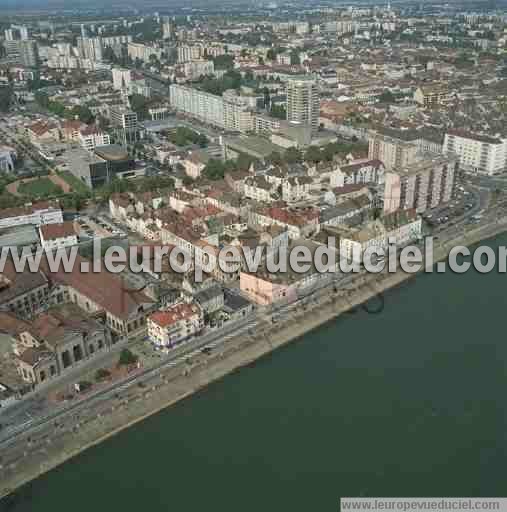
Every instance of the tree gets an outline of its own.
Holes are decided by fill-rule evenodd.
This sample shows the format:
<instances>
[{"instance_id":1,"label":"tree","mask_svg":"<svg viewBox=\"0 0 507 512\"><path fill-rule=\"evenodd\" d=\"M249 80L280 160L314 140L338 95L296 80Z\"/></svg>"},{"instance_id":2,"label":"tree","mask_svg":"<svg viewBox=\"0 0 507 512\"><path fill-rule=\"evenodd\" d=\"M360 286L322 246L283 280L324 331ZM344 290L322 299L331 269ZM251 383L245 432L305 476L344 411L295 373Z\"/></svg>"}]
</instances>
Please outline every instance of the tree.
<instances>
[{"instance_id":1,"label":"tree","mask_svg":"<svg viewBox=\"0 0 507 512\"><path fill-rule=\"evenodd\" d=\"M225 171L225 167L224 163L219 160L215 159L210 159L205 167L203 171L203 175L207 178L211 180L219 180L224 178Z\"/></svg>"},{"instance_id":2,"label":"tree","mask_svg":"<svg viewBox=\"0 0 507 512\"><path fill-rule=\"evenodd\" d=\"M274 152L270 154L266 159L267 162L273 165L280 165L283 163L283 159L280 153L278 152Z\"/></svg>"},{"instance_id":3,"label":"tree","mask_svg":"<svg viewBox=\"0 0 507 512\"><path fill-rule=\"evenodd\" d=\"M317 163L323 160L323 155L320 149L316 146L310 146L307 150L305 154L305 160L308 161L312 162Z\"/></svg>"},{"instance_id":4,"label":"tree","mask_svg":"<svg viewBox=\"0 0 507 512\"><path fill-rule=\"evenodd\" d=\"M233 69L234 65L234 58L232 55L224 54L225 55L220 55L213 58L213 62L215 70L229 70Z\"/></svg>"},{"instance_id":5,"label":"tree","mask_svg":"<svg viewBox=\"0 0 507 512\"><path fill-rule=\"evenodd\" d=\"M48 96L45 92L39 91L38 90L35 94L35 100L39 106L43 107L44 108L48 108L49 106L49 100Z\"/></svg>"},{"instance_id":6,"label":"tree","mask_svg":"<svg viewBox=\"0 0 507 512\"><path fill-rule=\"evenodd\" d=\"M396 99L394 95L390 90L386 89L379 97L379 100L384 103L395 103Z\"/></svg>"},{"instance_id":7,"label":"tree","mask_svg":"<svg viewBox=\"0 0 507 512\"><path fill-rule=\"evenodd\" d=\"M7 112L11 107L14 95L13 96L13 91L12 86L8 85L6 86L0 86L0 112Z\"/></svg>"},{"instance_id":8,"label":"tree","mask_svg":"<svg viewBox=\"0 0 507 512\"><path fill-rule=\"evenodd\" d=\"M266 58L271 61L274 61L276 58L276 54L277 56L275 49L271 48L267 51L266 56Z\"/></svg>"},{"instance_id":9,"label":"tree","mask_svg":"<svg viewBox=\"0 0 507 512\"><path fill-rule=\"evenodd\" d=\"M278 119L287 119L287 113L286 109L284 105L279 105L273 104L272 103L270 112L272 117L274 117Z\"/></svg>"},{"instance_id":10,"label":"tree","mask_svg":"<svg viewBox=\"0 0 507 512\"><path fill-rule=\"evenodd\" d=\"M73 193L71 194L66 194L62 199L62 205L67 209L74 209L75 211L79 211L86 205L87 194L79 193Z\"/></svg>"},{"instance_id":11,"label":"tree","mask_svg":"<svg viewBox=\"0 0 507 512\"><path fill-rule=\"evenodd\" d=\"M270 91L267 86L263 88L264 104L264 108L269 109L271 104Z\"/></svg>"},{"instance_id":12,"label":"tree","mask_svg":"<svg viewBox=\"0 0 507 512\"><path fill-rule=\"evenodd\" d=\"M184 186L189 187L193 184L194 180L190 177L191 176L185 175L182 180Z\"/></svg>"},{"instance_id":13,"label":"tree","mask_svg":"<svg viewBox=\"0 0 507 512\"><path fill-rule=\"evenodd\" d=\"M253 157L249 155L242 153L240 153L236 161L236 170L247 170L249 169L251 164L257 160Z\"/></svg>"},{"instance_id":14,"label":"tree","mask_svg":"<svg viewBox=\"0 0 507 512\"><path fill-rule=\"evenodd\" d=\"M121 351L118 366L126 366L134 364L136 364L138 360L138 356L131 352L129 349L126 348Z\"/></svg>"},{"instance_id":15,"label":"tree","mask_svg":"<svg viewBox=\"0 0 507 512\"><path fill-rule=\"evenodd\" d=\"M114 51L111 46L105 46L103 49L103 59L110 62L117 63L118 59Z\"/></svg>"},{"instance_id":16,"label":"tree","mask_svg":"<svg viewBox=\"0 0 507 512\"><path fill-rule=\"evenodd\" d=\"M138 94L134 94L129 97L130 103L132 110L138 114L140 120L145 120L148 116L148 103L147 98L142 95Z\"/></svg>"},{"instance_id":17,"label":"tree","mask_svg":"<svg viewBox=\"0 0 507 512\"><path fill-rule=\"evenodd\" d=\"M298 65L302 62L300 62L299 51L295 49L293 49L290 54L291 65Z\"/></svg>"},{"instance_id":18,"label":"tree","mask_svg":"<svg viewBox=\"0 0 507 512\"><path fill-rule=\"evenodd\" d=\"M81 105L73 108L71 112L71 117L78 117L79 120L86 124L91 124L94 120L95 119L93 114L90 109L86 106L81 106Z\"/></svg>"},{"instance_id":19,"label":"tree","mask_svg":"<svg viewBox=\"0 0 507 512\"><path fill-rule=\"evenodd\" d=\"M95 374L95 380L98 382L104 381L110 377L111 373L109 370L102 368L101 368L97 370Z\"/></svg>"},{"instance_id":20,"label":"tree","mask_svg":"<svg viewBox=\"0 0 507 512\"><path fill-rule=\"evenodd\" d=\"M84 380L85 381L80 381L78 384L79 388L79 392L84 392L91 388L92 387L92 383L88 381Z\"/></svg>"},{"instance_id":21,"label":"tree","mask_svg":"<svg viewBox=\"0 0 507 512\"><path fill-rule=\"evenodd\" d=\"M178 127L175 131L167 132L166 131L166 135L170 142L176 145L181 146L185 146L189 144L196 144L203 148L207 146L208 142L207 138L204 134L200 134L191 129L184 127Z\"/></svg>"},{"instance_id":22,"label":"tree","mask_svg":"<svg viewBox=\"0 0 507 512\"><path fill-rule=\"evenodd\" d=\"M296 148L295 147L291 147L286 150L284 157L285 161L290 164L292 163L296 163L301 162L302 158L301 152Z\"/></svg>"}]
</instances>

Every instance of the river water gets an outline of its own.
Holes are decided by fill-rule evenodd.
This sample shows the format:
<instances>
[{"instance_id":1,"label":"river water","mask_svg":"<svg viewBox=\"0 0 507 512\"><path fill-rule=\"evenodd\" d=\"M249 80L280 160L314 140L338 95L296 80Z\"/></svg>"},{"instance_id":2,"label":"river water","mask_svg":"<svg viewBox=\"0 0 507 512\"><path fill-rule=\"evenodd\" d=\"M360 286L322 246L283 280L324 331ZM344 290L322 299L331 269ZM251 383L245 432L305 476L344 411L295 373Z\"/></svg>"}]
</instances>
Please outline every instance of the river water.
<instances>
[{"instance_id":1,"label":"river water","mask_svg":"<svg viewBox=\"0 0 507 512\"><path fill-rule=\"evenodd\" d=\"M472 271L461 275L449 273L419 276L385 295L385 309L379 314L369 314L362 310L347 314L243 370L229 376L191 398L123 432L47 474L19 491L18 503L11 509L17 512L164 511L168 510L237 512L280 511L337 511L339 496L482 496L507 495L507 428L507 394L506 275L494 273L482 275ZM507 245L506 235L487 243Z\"/></svg>"}]
</instances>

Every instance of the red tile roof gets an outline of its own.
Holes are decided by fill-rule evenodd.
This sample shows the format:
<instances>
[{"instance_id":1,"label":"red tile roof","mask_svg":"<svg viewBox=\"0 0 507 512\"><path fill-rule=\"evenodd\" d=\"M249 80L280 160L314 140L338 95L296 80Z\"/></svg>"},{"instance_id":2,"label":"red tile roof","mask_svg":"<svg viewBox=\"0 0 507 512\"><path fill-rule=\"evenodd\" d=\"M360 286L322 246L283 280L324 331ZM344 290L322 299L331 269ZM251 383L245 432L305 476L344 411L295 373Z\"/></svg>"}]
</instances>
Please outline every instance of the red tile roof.
<instances>
[{"instance_id":1,"label":"red tile roof","mask_svg":"<svg viewBox=\"0 0 507 512\"><path fill-rule=\"evenodd\" d=\"M108 272L102 264L100 272L92 272L92 263L77 254L72 269L69 273L61 265L57 272L51 272L47 260L42 257L41 267L50 281L70 286L108 312L117 317L125 320L136 313L143 304L151 305L154 301L140 291L129 289L119 275ZM89 272L83 272L80 265L85 262L90 263Z\"/></svg>"},{"instance_id":2,"label":"red tile roof","mask_svg":"<svg viewBox=\"0 0 507 512\"><path fill-rule=\"evenodd\" d=\"M54 240L59 238L63 238L75 235L75 231L73 222L67 221L60 224L48 224L40 226L41 237L42 236L44 240Z\"/></svg>"},{"instance_id":3,"label":"red tile roof","mask_svg":"<svg viewBox=\"0 0 507 512\"><path fill-rule=\"evenodd\" d=\"M149 319L161 327L166 327L191 317L200 313L200 308L194 304L181 303L174 306L165 311L158 311L152 314Z\"/></svg>"}]
</instances>

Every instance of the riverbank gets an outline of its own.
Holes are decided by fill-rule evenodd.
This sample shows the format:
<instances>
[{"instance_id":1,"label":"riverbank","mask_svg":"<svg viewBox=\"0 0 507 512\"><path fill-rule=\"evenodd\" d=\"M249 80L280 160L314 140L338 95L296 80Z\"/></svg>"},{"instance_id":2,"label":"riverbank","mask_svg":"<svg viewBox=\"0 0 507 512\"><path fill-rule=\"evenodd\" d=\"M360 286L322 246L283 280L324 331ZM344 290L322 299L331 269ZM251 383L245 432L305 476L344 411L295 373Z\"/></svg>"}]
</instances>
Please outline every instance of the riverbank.
<instances>
[{"instance_id":1,"label":"riverbank","mask_svg":"<svg viewBox=\"0 0 507 512\"><path fill-rule=\"evenodd\" d=\"M0 475L0 479L7 488L14 488L67 460L91 446L95 445L118 432L194 393L205 386L240 367L248 364L303 335L330 320L372 298L377 294L395 286L408 279L410 275L400 273L381 277L373 275L360 279L361 284L354 289L335 294L329 293L314 310L296 312L286 324L264 325L263 329L255 333L255 339L245 336L224 344L223 352L218 351L211 357L203 357L193 363L187 376L181 375L181 369L156 381L154 385L143 390L134 386L128 391L133 392L114 405L109 404L109 413L99 412L94 417L79 419L77 430L57 434L54 429L38 443L33 440L23 447L20 458L9 464ZM469 245L507 230L507 224L503 224L477 229L435 248L435 260L444 258L451 247L458 244ZM7 454L2 453L2 464L8 460Z\"/></svg>"}]
</instances>

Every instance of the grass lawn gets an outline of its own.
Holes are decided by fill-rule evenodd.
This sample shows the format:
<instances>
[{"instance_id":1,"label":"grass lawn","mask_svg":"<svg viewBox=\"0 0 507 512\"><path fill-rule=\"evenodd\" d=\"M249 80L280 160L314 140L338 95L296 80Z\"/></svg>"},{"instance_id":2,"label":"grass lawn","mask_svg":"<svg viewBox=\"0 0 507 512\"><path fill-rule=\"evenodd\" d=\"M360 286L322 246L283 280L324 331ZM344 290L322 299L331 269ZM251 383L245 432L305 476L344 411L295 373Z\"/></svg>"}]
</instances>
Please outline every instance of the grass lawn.
<instances>
[{"instance_id":1,"label":"grass lawn","mask_svg":"<svg viewBox=\"0 0 507 512\"><path fill-rule=\"evenodd\" d=\"M58 195L62 193L62 189L57 185L52 182L49 178L42 177L26 183L20 184L18 188L18 192L23 195L34 197Z\"/></svg>"},{"instance_id":2,"label":"grass lawn","mask_svg":"<svg viewBox=\"0 0 507 512\"><path fill-rule=\"evenodd\" d=\"M59 177L60 177L67 183L72 187L72 191L78 193L89 193L90 191L86 184L82 182L71 173L68 171L62 171L57 173Z\"/></svg>"}]
</instances>

